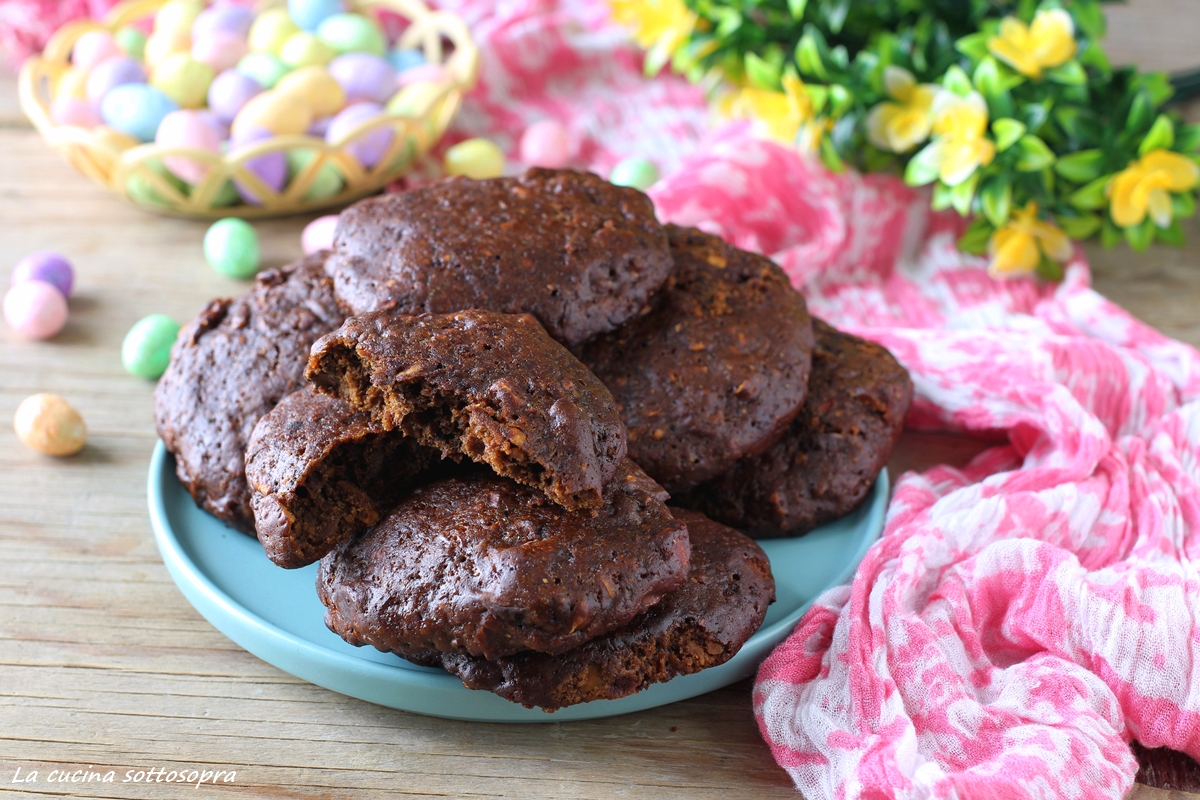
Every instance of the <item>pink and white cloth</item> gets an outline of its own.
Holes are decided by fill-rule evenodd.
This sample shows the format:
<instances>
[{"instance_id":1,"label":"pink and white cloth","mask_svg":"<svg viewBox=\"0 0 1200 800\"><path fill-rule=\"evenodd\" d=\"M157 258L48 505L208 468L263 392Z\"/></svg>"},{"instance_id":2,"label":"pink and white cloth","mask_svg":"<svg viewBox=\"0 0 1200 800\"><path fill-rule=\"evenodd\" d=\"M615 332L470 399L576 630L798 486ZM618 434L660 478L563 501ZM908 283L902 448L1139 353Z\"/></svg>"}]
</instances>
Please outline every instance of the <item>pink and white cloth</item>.
<instances>
[{"instance_id":1,"label":"pink and white cloth","mask_svg":"<svg viewBox=\"0 0 1200 800\"><path fill-rule=\"evenodd\" d=\"M1200 576L1192 559L1200 557L1200 353L1145 326L1090 289L1088 265L1078 253L1060 285L990 280L982 260L956 251L957 218L928 213L926 198L886 176L833 175L778 146L754 140L736 126L709 133L711 121L700 91L675 77L641 78L639 53L607 22L606 3L578 0L443 0L469 20L483 49L481 81L456 125L455 136L488 135L512 152L524 126L545 117L563 121L577 141L577 163L603 174L620 158L637 155L654 159L667 176L650 192L663 219L699 226L778 260L819 317L886 345L910 371L917 391L909 427L970 433L997 443L962 470L943 467L899 478L882 538L869 552L850 585L828 591L761 668L754 688L754 711L773 754L807 798L1120 798L1130 789L1137 767L1127 743L1166 746L1200 757Z\"/></svg>"}]
</instances>

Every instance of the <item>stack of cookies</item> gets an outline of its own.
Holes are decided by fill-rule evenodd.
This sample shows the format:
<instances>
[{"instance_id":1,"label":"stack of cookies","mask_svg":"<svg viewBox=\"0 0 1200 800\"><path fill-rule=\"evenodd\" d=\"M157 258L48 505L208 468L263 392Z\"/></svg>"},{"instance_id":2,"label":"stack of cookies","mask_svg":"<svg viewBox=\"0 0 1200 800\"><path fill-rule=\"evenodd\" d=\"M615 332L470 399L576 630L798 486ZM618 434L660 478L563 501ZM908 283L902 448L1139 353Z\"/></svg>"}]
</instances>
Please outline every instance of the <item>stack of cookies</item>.
<instances>
[{"instance_id":1,"label":"stack of cookies","mask_svg":"<svg viewBox=\"0 0 1200 800\"><path fill-rule=\"evenodd\" d=\"M911 398L909 377L886 350L809 318L803 299L775 264L697 230L659 224L645 195L584 173L536 169L517 177L478 181L457 179L361 202L341 214L333 250L259 276L256 286L240 299L214 301L182 331L155 399L159 433L176 458L177 474L200 506L243 531L256 533L274 563L292 569L320 561L317 585L329 628L347 640L455 673L467 684L545 710L633 693L653 683L723 663L757 630L775 593L767 558L750 537L799 535L859 505L889 456Z\"/></svg>"}]
</instances>

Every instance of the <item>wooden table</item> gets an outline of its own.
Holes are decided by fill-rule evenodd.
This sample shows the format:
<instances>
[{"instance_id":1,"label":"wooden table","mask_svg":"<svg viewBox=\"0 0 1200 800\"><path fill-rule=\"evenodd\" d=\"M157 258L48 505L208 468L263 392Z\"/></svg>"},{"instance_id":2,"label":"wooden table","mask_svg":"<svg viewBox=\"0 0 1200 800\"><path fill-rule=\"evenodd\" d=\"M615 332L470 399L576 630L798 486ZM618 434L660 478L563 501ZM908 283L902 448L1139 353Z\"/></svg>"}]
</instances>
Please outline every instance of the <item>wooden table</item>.
<instances>
[{"instance_id":1,"label":"wooden table","mask_svg":"<svg viewBox=\"0 0 1200 800\"><path fill-rule=\"evenodd\" d=\"M361 797L387 793L414 797L635 798L796 798L790 782L763 745L751 714L749 682L663 708L601 721L510 726L453 722L394 711L338 695L293 678L241 650L200 617L171 582L151 536L144 486L154 435L150 383L130 377L120 368L120 343L133 321L154 312L188 320L210 297L240 293L246 286L220 277L202 263L202 223L159 218L120 204L71 170L43 145L16 112L14 81L0 78L0 283L18 257L37 249L64 250L75 262L79 275L70 324L52 343L21 343L0 325L0 421L9 420L21 398L39 391L59 392L78 407L90 426L89 446L79 455L63 461L42 457L19 445L8 422L0 423L0 794L18 796L181 797L181 789L161 784L48 784L48 772L56 769L135 770L192 768L237 771L231 787L189 789L186 796ZM1091 251L1098 289L1171 335L1200 346L1200 225L1192 222L1187 250ZM1114 46L1160 67L1175 67L1153 43L1164 37L1185 60L1200 23L1171 24L1164 13L1173 4L1147 1L1113 11L1126 21L1114 30ZM892 468L919 466L938 460L963 462L979 448L973 441L925 435L908 437ZM267 265L280 265L298 255L302 218L259 224ZM14 784L17 770L40 773L37 784ZM1132 795L1141 800L1169 795L1140 785Z\"/></svg>"}]
</instances>

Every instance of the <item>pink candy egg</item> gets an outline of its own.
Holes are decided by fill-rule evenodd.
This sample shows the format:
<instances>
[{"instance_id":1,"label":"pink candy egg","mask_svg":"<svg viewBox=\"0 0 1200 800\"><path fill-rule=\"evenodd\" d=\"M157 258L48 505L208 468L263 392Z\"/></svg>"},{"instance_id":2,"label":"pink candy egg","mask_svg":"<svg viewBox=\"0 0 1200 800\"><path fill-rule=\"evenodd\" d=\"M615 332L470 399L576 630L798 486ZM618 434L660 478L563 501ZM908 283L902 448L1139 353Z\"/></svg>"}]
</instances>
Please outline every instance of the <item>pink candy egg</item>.
<instances>
[{"instance_id":1,"label":"pink candy egg","mask_svg":"<svg viewBox=\"0 0 1200 800\"><path fill-rule=\"evenodd\" d=\"M220 133L198 113L190 110L179 110L167 114L163 119L156 134L155 143L161 147L183 147L218 154L220 149ZM199 183L207 174L210 167L206 164L195 159L177 155L164 157L163 162L167 169L181 179L190 183Z\"/></svg>"},{"instance_id":2,"label":"pink candy egg","mask_svg":"<svg viewBox=\"0 0 1200 800\"><path fill-rule=\"evenodd\" d=\"M193 58L212 67L214 71L221 72L235 67L242 58L250 52L245 38L234 33L218 30L194 36L191 51Z\"/></svg>"},{"instance_id":3,"label":"pink candy egg","mask_svg":"<svg viewBox=\"0 0 1200 800\"><path fill-rule=\"evenodd\" d=\"M130 83L147 83L147 74L139 62L127 56L122 55L108 58L94 67L86 79L86 95L89 102L98 105L108 91L117 86Z\"/></svg>"},{"instance_id":4,"label":"pink candy egg","mask_svg":"<svg viewBox=\"0 0 1200 800\"><path fill-rule=\"evenodd\" d=\"M12 287L4 297L3 312L5 319L16 334L24 339L47 339L58 333L65 326L68 316L68 308L66 300L60 291L51 284L41 280L27 280Z\"/></svg>"},{"instance_id":5,"label":"pink candy egg","mask_svg":"<svg viewBox=\"0 0 1200 800\"><path fill-rule=\"evenodd\" d=\"M51 118L56 125L69 125L87 128L93 128L103 123L99 114L92 105L82 100L66 96L56 97L51 106Z\"/></svg>"},{"instance_id":6,"label":"pink candy egg","mask_svg":"<svg viewBox=\"0 0 1200 800\"><path fill-rule=\"evenodd\" d=\"M110 57L124 55L110 32L99 30L93 30L82 34L75 42L72 52L72 61L74 66L85 71L90 70Z\"/></svg>"},{"instance_id":7,"label":"pink candy egg","mask_svg":"<svg viewBox=\"0 0 1200 800\"><path fill-rule=\"evenodd\" d=\"M397 74L395 83L397 90L419 82L428 82L435 83L444 80L447 76L446 68L439 64L426 64L413 67Z\"/></svg>"},{"instance_id":8,"label":"pink candy egg","mask_svg":"<svg viewBox=\"0 0 1200 800\"><path fill-rule=\"evenodd\" d=\"M389 127L383 126L358 136L345 147L346 151L360 162L364 168L369 169L376 165L384 156L393 139L393 132ZM350 132L361 124L383 112L382 107L375 103L356 103L339 112L331 121L326 132L326 141L335 144L340 143Z\"/></svg>"},{"instance_id":9,"label":"pink candy egg","mask_svg":"<svg viewBox=\"0 0 1200 800\"><path fill-rule=\"evenodd\" d=\"M571 139L566 127L556 120L548 119L531 124L523 133L519 145L520 158L528 165L555 169L567 166L571 157Z\"/></svg>"},{"instance_id":10,"label":"pink candy egg","mask_svg":"<svg viewBox=\"0 0 1200 800\"><path fill-rule=\"evenodd\" d=\"M338 220L338 215L328 215L317 218L303 228L301 244L304 254L309 255L321 250L332 249L335 231Z\"/></svg>"}]
</instances>

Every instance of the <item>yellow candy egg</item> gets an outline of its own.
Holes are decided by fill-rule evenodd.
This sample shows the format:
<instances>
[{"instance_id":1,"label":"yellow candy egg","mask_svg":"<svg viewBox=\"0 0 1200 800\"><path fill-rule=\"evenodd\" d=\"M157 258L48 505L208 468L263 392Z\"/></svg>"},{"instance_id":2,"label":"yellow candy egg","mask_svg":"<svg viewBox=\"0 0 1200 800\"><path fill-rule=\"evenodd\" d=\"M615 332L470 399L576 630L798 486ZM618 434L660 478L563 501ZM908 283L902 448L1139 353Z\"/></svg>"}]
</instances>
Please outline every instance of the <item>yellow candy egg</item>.
<instances>
[{"instance_id":1,"label":"yellow candy egg","mask_svg":"<svg viewBox=\"0 0 1200 800\"><path fill-rule=\"evenodd\" d=\"M444 88L442 84L423 81L406 86L391 98L386 107L388 113L416 116L424 115L438 97L444 94Z\"/></svg>"},{"instance_id":2,"label":"yellow candy egg","mask_svg":"<svg viewBox=\"0 0 1200 800\"><path fill-rule=\"evenodd\" d=\"M306 103L298 102L294 95L271 90L254 97L242 108L233 121L232 132L238 133L251 128L263 128L277 135L297 134L304 133L313 123L313 112Z\"/></svg>"},{"instance_id":3,"label":"yellow candy egg","mask_svg":"<svg viewBox=\"0 0 1200 800\"><path fill-rule=\"evenodd\" d=\"M67 456L78 452L86 444L87 430L81 415L62 397L47 392L28 397L18 406L14 419L14 429L19 440L31 449L54 456Z\"/></svg>"},{"instance_id":4,"label":"yellow candy egg","mask_svg":"<svg viewBox=\"0 0 1200 800\"><path fill-rule=\"evenodd\" d=\"M300 98L308 105L315 117L334 115L344 107L346 99L342 86L323 67L314 65L298 69L284 76L278 83L275 90L281 93L291 94Z\"/></svg>"},{"instance_id":5,"label":"yellow candy egg","mask_svg":"<svg viewBox=\"0 0 1200 800\"><path fill-rule=\"evenodd\" d=\"M55 97L65 97L81 99L86 99L86 85L89 73L76 67L70 67L64 71L55 84Z\"/></svg>"},{"instance_id":6,"label":"yellow candy egg","mask_svg":"<svg viewBox=\"0 0 1200 800\"><path fill-rule=\"evenodd\" d=\"M150 83L176 102L182 108L200 108L205 105L209 87L215 76L214 70L208 65L195 59L188 53L175 53L165 59L154 68Z\"/></svg>"},{"instance_id":7,"label":"yellow candy egg","mask_svg":"<svg viewBox=\"0 0 1200 800\"><path fill-rule=\"evenodd\" d=\"M301 31L294 34L287 39L279 53L281 60L293 68L297 68L315 65L322 66L329 63L338 53L311 33Z\"/></svg>"},{"instance_id":8,"label":"yellow candy egg","mask_svg":"<svg viewBox=\"0 0 1200 800\"><path fill-rule=\"evenodd\" d=\"M199 0L170 0L160 8L154 20L154 32L167 31L184 31L189 33L195 20L204 9L204 3Z\"/></svg>"},{"instance_id":9,"label":"yellow candy egg","mask_svg":"<svg viewBox=\"0 0 1200 800\"><path fill-rule=\"evenodd\" d=\"M251 52L267 52L275 54L279 54L287 40L299 30L288 14L286 8L274 8L267 10L260 14L252 25L248 35L248 41Z\"/></svg>"},{"instance_id":10,"label":"yellow candy egg","mask_svg":"<svg viewBox=\"0 0 1200 800\"><path fill-rule=\"evenodd\" d=\"M144 51L144 61L151 70L171 55L183 52L190 52L192 43L189 29L170 29L153 33L147 40Z\"/></svg>"},{"instance_id":11,"label":"yellow candy egg","mask_svg":"<svg viewBox=\"0 0 1200 800\"><path fill-rule=\"evenodd\" d=\"M489 140L481 138L475 138L461 142L447 150L444 157L444 166L447 174L453 176L464 176L478 180L503 176L504 169L504 157L498 146Z\"/></svg>"}]
</instances>

